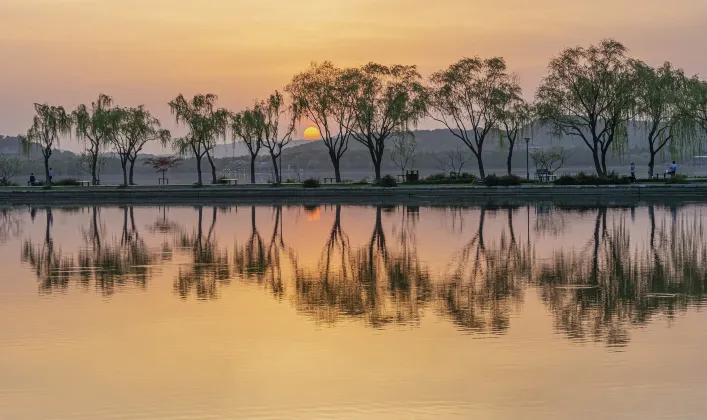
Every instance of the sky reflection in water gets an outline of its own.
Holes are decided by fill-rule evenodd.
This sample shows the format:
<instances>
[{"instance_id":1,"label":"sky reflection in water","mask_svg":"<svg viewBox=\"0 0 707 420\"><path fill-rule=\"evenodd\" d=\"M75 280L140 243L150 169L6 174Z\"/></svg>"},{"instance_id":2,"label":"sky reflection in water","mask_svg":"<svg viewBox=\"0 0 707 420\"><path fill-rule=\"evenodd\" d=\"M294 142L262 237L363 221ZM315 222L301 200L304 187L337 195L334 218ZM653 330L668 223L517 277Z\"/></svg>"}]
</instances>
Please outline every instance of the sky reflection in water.
<instances>
[{"instance_id":1,"label":"sky reflection in water","mask_svg":"<svg viewBox=\"0 0 707 420\"><path fill-rule=\"evenodd\" d=\"M522 400L538 418L551 414L573 415L582 405L551 404L526 389L532 382L557 391L554 375L572 370L560 367L563 360L591 377L590 369L607 369L616 351L646 353L646 346L671 354L683 354L682 366L662 366L680 372L698 361L698 347L707 342L700 323L707 276L707 247L702 206L611 208L532 206L523 207L300 206L11 208L0 211L0 262L7 274L0 282L0 331L7 331L0 371L8 379L0 381L0 393L19 393L14 402L0 406L24 418L41 418L41 408L23 409L17 401L36 392L17 385L31 382L33 366L27 354L44 355L48 346L98 347L108 333L131 343L124 326L142 337L137 346L144 354L160 348L182 358L187 377L195 378L196 358L216 354L232 362L228 347L249 353L250 364L229 368L241 378L259 372L248 381L231 377L229 390L245 389L246 400L265 404L262 413L239 411L225 403L215 418L271 416L299 407L302 418L335 416L342 404L353 404L349 417L388 417L400 394L380 391L412 382L429 391L430 386L444 389L448 399L405 407L411 417L502 414L512 418ZM384 339L392 349L413 338L416 344L396 356L403 366L389 366L368 376L377 397L356 390L357 402L330 393L318 414L287 400L278 408L254 382L281 377L291 385L302 381L315 389L335 380L357 388L375 362L359 360L349 352L367 352L380 347ZM455 389L475 375L461 377L440 358L451 358L463 347L489 358L478 374L494 375L489 384L527 390L518 400L506 401L490 387L482 400L458 393L477 384ZM217 367L207 362L193 385L205 390L221 383ZM646 361L658 356L633 356L623 361L616 373L647 368ZM302 371L307 365L327 362L350 365L347 371ZM142 354L136 364L119 358L115 368L140 371L149 357ZM682 324L690 340L666 342L666 333ZM69 364L49 373L82 368L76 357L59 358ZM707 382L696 376L682 378L697 393ZM639 392L634 400L607 402L607 407L630 405L650 396ZM637 385L648 386L668 380L671 375L659 375ZM583 345L591 343L593 356L579 363ZM158 382L150 374L141 375L143 387ZM611 376L615 386L631 389L625 379ZM546 379L530 373L533 367L546 369ZM176 406L173 402L157 410L163 416ZM502 341L470 342L470 338L496 338ZM697 412L690 404L682 408L688 417ZM186 403L196 419L204 412ZM84 379L75 383L81 390L93 381ZM595 383L593 399L606 388ZM402 375L413 363L416 376Z\"/></svg>"}]
</instances>

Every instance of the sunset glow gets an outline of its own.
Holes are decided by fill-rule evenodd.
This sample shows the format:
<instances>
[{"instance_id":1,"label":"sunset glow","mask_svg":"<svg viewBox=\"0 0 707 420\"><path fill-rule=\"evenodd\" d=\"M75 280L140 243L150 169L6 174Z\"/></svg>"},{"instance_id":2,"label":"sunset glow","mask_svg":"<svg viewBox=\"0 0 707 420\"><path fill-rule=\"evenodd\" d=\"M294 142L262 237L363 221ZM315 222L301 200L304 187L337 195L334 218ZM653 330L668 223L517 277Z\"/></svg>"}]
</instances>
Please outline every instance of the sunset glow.
<instances>
[{"instance_id":1,"label":"sunset glow","mask_svg":"<svg viewBox=\"0 0 707 420\"><path fill-rule=\"evenodd\" d=\"M585 4L560 0L477 0L449 0L433 4L420 0L353 0L347 1L315 0L290 1L192 0L0 0L0 54L4 62L0 84L0 134L25 133L32 120L34 102L58 103L72 110L80 103L89 103L101 92L112 95L120 106L144 104L171 129L176 127L165 103L177 94L218 93L220 105L236 111L286 85L294 74L307 68L312 61L330 60L340 66L352 66L370 62L416 64L424 77L465 56L504 56L511 71L519 75L525 96L532 97L551 57L567 46L590 44L609 36L626 44L634 55L654 65L669 60L690 74L707 72L707 57L694 51L696 41L705 36L703 23L707 18L707 3L701 0L683 0L678 7L668 7L660 0L632 1L596 0L588 10ZM422 129L436 126L430 121L422 121ZM65 147L75 147L75 142L67 141Z\"/></svg>"}]
</instances>

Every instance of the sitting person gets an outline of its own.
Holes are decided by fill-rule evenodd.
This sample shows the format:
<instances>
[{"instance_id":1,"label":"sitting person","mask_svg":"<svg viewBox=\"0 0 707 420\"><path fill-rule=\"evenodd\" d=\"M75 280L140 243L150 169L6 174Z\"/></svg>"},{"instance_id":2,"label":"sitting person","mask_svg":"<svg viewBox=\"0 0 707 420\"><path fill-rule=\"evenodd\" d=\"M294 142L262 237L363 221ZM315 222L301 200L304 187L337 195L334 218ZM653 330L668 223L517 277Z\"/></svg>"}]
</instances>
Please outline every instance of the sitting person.
<instances>
[{"instance_id":1,"label":"sitting person","mask_svg":"<svg viewBox=\"0 0 707 420\"><path fill-rule=\"evenodd\" d=\"M674 161L669 165L668 170L668 174L672 176L675 176L678 167L675 161Z\"/></svg>"},{"instance_id":2,"label":"sitting person","mask_svg":"<svg viewBox=\"0 0 707 420\"><path fill-rule=\"evenodd\" d=\"M32 172L30 175L29 181L29 185L34 186L37 184L35 175Z\"/></svg>"}]
</instances>

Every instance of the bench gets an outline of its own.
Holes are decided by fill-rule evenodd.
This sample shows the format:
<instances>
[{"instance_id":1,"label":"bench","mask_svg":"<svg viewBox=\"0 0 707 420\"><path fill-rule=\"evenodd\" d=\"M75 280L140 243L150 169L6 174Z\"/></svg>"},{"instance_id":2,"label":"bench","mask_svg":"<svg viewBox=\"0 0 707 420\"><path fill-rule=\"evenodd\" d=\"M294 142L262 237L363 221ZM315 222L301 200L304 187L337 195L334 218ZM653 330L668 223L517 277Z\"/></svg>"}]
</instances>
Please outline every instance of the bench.
<instances>
[{"instance_id":1,"label":"bench","mask_svg":"<svg viewBox=\"0 0 707 420\"><path fill-rule=\"evenodd\" d=\"M78 186L90 186L91 181L79 180L81 181L77 181Z\"/></svg>"},{"instance_id":2,"label":"bench","mask_svg":"<svg viewBox=\"0 0 707 420\"><path fill-rule=\"evenodd\" d=\"M168 185L169 183L169 182L168 178L158 178L158 185L162 185L163 184Z\"/></svg>"},{"instance_id":3,"label":"bench","mask_svg":"<svg viewBox=\"0 0 707 420\"><path fill-rule=\"evenodd\" d=\"M551 173L545 171L539 170L535 172L535 176L538 181L543 182L553 181L557 179L557 176Z\"/></svg>"},{"instance_id":4,"label":"bench","mask_svg":"<svg viewBox=\"0 0 707 420\"><path fill-rule=\"evenodd\" d=\"M328 177L330 178L324 177L326 178L323 178L325 184L328 183L336 183L336 178L334 178Z\"/></svg>"},{"instance_id":5,"label":"bench","mask_svg":"<svg viewBox=\"0 0 707 420\"><path fill-rule=\"evenodd\" d=\"M222 181L226 183L228 185L236 185L238 184L238 180L236 179L223 179Z\"/></svg>"}]
</instances>

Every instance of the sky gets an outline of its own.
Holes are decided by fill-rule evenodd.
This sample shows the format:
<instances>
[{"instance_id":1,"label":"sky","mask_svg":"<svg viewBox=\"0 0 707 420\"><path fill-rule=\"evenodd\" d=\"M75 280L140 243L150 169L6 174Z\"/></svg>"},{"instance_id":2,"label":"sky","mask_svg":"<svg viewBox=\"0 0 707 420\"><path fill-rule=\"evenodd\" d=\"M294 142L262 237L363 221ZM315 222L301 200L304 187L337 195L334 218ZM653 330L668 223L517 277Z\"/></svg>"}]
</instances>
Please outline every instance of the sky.
<instances>
[{"instance_id":1,"label":"sky","mask_svg":"<svg viewBox=\"0 0 707 420\"><path fill-rule=\"evenodd\" d=\"M31 122L34 102L57 104L73 110L80 103L91 103L101 92L113 96L120 106L146 105L169 128L178 133L166 103L179 94L216 93L220 105L236 111L286 85L294 74L307 68L312 61L330 60L340 66L354 66L372 61L388 64L416 64L424 77L466 56L504 56L511 71L519 75L526 96L531 99L543 75L550 58L568 46L587 45L611 36L625 44L632 55L656 66L667 60L691 74L707 74L707 57L702 50L707 37L707 3L703 0L595 0L591 2L565 0L317 0L0 0L0 133L12 135L26 131ZM77 150L76 140L62 142L62 148ZM421 128L435 128L433 122L423 121Z\"/></svg>"}]
</instances>

